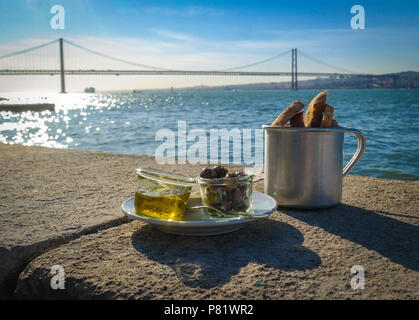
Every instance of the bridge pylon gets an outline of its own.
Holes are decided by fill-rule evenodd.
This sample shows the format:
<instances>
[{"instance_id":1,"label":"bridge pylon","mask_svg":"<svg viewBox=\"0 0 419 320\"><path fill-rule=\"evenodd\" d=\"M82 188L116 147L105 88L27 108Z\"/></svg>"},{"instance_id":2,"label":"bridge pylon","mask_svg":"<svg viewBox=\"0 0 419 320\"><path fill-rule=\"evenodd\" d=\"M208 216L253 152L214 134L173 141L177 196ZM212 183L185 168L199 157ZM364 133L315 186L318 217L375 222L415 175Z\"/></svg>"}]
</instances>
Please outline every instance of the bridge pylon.
<instances>
[{"instance_id":1,"label":"bridge pylon","mask_svg":"<svg viewBox=\"0 0 419 320\"><path fill-rule=\"evenodd\" d=\"M293 48L292 51L292 62L291 81L291 87L293 90L297 90L298 88L298 77L297 68L297 48Z\"/></svg>"},{"instance_id":2,"label":"bridge pylon","mask_svg":"<svg viewBox=\"0 0 419 320\"><path fill-rule=\"evenodd\" d=\"M65 78L64 59L63 42L63 38L60 38L59 40L60 58L60 67L61 85L61 93L66 93L65 88Z\"/></svg>"},{"instance_id":3,"label":"bridge pylon","mask_svg":"<svg viewBox=\"0 0 419 320\"><path fill-rule=\"evenodd\" d=\"M367 88L370 89L373 87L373 78L371 74L368 74L367 77Z\"/></svg>"}]
</instances>

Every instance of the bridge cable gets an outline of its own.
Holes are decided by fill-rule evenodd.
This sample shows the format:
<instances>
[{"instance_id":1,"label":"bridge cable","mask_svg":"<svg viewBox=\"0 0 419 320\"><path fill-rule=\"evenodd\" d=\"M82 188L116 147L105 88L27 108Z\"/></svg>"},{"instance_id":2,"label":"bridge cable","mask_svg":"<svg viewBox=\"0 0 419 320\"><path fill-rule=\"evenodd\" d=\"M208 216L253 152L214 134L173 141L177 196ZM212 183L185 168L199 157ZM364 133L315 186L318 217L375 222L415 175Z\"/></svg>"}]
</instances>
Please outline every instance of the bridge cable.
<instances>
[{"instance_id":1,"label":"bridge cable","mask_svg":"<svg viewBox=\"0 0 419 320\"><path fill-rule=\"evenodd\" d=\"M150 69L166 71L173 70L171 69L170 69L140 64L125 60L110 56L85 47L79 45L73 42L64 39L64 42L86 51L90 53L104 57L113 60L132 65L143 67ZM292 50L287 50L287 51L269 58L250 64L219 70L220 71L230 71L238 69L252 66L264 63L273 60L290 53L291 51Z\"/></svg>"},{"instance_id":2,"label":"bridge cable","mask_svg":"<svg viewBox=\"0 0 419 320\"><path fill-rule=\"evenodd\" d=\"M93 54L98 55L105 58L120 62L127 64L146 68L156 70L168 71L169 69L151 66L137 63L121 59L107 55L94 50L89 49L85 47L79 45L73 42L64 39L64 43L65 42L73 46Z\"/></svg>"},{"instance_id":3,"label":"bridge cable","mask_svg":"<svg viewBox=\"0 0 419 320\"><path fill-rule=\"evenodd\" d=\"M40 45L27 49L23 50L8 54L1 56L0 55L0 59L1 59L14 56L23 54L34 50L39 49L43 47L45 47L58 41L58 39L51 41L47 43Z\"/></svg>"},{"instance_id":4,"label":"bridge cable","mask_svg":"<svg viewBox=\"0 0 419 320\"><path fill-rule=\"evenodd\" d=\"M63 39L63 41L73 46L93 54L101 56L105 58L124 63L132 65L146 68L156 70L167 71L172 70L158 67L141 64L121 59L104 54L97 51L86 48L68 40ZM291 50L287 50L287 51L269 58L249 64L230 68L222 69L218 71L230 71L240 69L257 65L262 64L267 62L281 57L291 52ZM353 74L361 74L361 73L346 69L335 66L313 57L310 55L300 50L298 53L316 62L336 70L341 70L341 71ZM54 43L60 41L57 39L52 41L27 49L0 56L0 59L24 54L41 48L46 47Z\"/></svg>"},{"instance_id":5,"label":"bridge cable","mask_svg":"<svg viewBox=\"0 0 419 320\"><path fill-rule=\"evenodd\" d=\"M287 51L269 58L253 63L236 67L229 68L220 70L221 71L230 71L239 69L253 66L267 62L278 58L290 53L291 51L292 50L287 50Z\"/></svg>"},{"instance_id":6,"label":"bridge cable","mask_svg":"<svg viewBox=\"0 0 419 320\"><path fill-rule=\"evenodd\" d=\"M329 67L333 69L338 70L352 74L361 74L363 73L356 72L343 68L338 67L318 59L306 53L301 50L298 50L298 54L300 54L312 60L325 66Z\"/></svg>"}]
</instances>

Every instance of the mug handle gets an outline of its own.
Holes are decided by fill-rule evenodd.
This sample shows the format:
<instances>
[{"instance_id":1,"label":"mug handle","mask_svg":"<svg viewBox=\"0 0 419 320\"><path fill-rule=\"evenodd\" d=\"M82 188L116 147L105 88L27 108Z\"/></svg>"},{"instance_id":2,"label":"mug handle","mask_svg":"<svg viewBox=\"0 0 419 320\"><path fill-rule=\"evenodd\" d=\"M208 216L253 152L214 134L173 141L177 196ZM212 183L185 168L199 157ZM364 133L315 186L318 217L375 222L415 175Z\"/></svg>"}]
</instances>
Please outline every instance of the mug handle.
<instances>
[{"instance_id":1,"label":"mug handle","mask_svg":"<svg viewBox=\"0 0 419 320\"><path fill-rule=\"evenodd\" d=\"M355 129L347 128L345 128L341 131L346 132L348 132L353 134L357 137L358 143L358 145L357 149L355 153L351 159L346 165L343 170L343 176L345 176L359 161L363 155L365 151L366 147L366 141L365 137L359 130Z\"/></svg>"}]
</instances>

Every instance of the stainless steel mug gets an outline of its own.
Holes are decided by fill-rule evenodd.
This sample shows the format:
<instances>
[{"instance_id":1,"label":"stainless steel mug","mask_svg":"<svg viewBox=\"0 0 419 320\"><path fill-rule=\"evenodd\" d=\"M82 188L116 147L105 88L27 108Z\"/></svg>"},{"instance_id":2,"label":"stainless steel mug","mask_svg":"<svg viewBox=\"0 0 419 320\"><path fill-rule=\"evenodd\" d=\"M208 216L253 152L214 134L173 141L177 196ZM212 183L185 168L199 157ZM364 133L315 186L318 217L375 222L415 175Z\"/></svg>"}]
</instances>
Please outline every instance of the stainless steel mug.
<instances>
[{"instance_id":1,"label":"stainless steel mug","mask_svg":"<svg viewBox=\"0 0 419 320\"><path fill-rule=\"evenodd\" d=\"M362 133L358 130L340 127L334 128L313 128L279 127L264 125L265 135L265 181L264 189L265 193L275 198L280 207L304 208L309 209L331 207L341 202L342 194L342 179L360 159L365 151L366 141ZM355 134L358 140L358 147L352 158L343 169L343 144L345 131Z\"/></svg>"}]
</instances>

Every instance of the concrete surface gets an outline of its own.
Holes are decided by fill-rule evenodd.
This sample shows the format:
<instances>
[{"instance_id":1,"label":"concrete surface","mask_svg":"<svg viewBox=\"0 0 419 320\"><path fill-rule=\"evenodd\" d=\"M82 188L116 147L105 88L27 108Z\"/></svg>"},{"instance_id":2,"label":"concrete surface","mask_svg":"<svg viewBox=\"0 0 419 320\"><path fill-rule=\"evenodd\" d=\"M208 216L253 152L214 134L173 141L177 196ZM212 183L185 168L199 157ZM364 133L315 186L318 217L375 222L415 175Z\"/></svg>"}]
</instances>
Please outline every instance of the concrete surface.
<instances>
[{"instance_id":1,"label":"concrete surface","mask_svg":"<svg viewBox=\"0 0 419 320\"><path fill-rule=\"evenodd\" d=\"M42 299L63 298L86 299L372 299L419 299L419 181L396 181L350 176L344 179L343 204L331 209L316 211L280 210L269 219L251 223L240 231L225 235L201 238L178 236L165 234L139 221L126 223L120 210L121 202L131 195L135 187L135 166L156 166L152 158L88 152L4 145L0 144L0 222L2 230L0 237L0 283L4 296L19 299ZM52 290L50 270L53 265L61 265L65 271L65 289ZM365 270L365 290L353 290L350 285L353 265L361 265ZM170 165L166 170L193 175L198 173L202 166ZM262 191L262 181L256 184L256 189Z\"/></svg>"},{"instance_id":2,"label":"concrete surface","mask_svg":"<svg viewBox=\"0 0 419 320\"><path fill-rule=\"evenodd\" d=\"M38 112L47 110L51 111L55 111L55 104L47 103L24 104L8 104L0 103L0 111L9 111L16 112L33 111Z\"/></svg>"}]
</instances>

